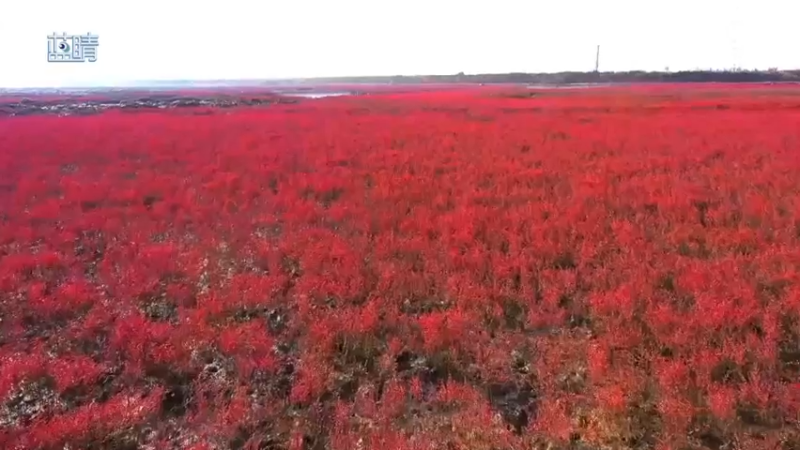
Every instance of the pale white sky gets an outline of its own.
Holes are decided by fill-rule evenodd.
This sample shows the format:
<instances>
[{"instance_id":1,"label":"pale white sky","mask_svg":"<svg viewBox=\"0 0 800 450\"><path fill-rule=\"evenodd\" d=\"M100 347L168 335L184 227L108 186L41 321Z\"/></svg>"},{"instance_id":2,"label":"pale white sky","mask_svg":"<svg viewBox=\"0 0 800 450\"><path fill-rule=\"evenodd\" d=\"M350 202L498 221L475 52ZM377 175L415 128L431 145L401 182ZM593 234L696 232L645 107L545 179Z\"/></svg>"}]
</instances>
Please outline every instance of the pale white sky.
<instances>
[{"instance_id":1,"label":"pale white sky","mask_svg":"<svg viewBox=\"0 0 800 450\"><path fill-rule=\"evenodd\" d=\"M76 2L49 0L0 0L0 42L4 42L0 59L0 86L62 86L91 83L108 84L147 79L193 79L301 77L353 75L436 74L524 71L592 70L596 44L601 44L601 70L725 68L800 68L800 40L794 30L800 13L799 0L676 0L655 2L644 0L493 0L489 1L467 0L225 0L221 1L185 0L83 0ZM90 32L99 36L98 60L93 63L47 63L47 35L55 33L77 34Z\"/></svg>"}]
</instances>

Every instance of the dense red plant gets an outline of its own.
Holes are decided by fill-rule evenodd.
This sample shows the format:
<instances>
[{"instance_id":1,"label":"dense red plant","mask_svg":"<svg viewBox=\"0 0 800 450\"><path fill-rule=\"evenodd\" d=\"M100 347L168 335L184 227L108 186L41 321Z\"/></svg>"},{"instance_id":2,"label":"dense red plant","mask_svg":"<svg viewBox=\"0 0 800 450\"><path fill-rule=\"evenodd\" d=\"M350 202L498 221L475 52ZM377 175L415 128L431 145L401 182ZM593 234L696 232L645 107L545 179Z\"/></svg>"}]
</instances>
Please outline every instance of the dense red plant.
<instances>
[{"instance_id":1,"label":"dense red plant","mask_svg":"<svg viewBox=\"0 0 800 450\"><path fill-rule=\"evenodd\" d=\"M748 86L658 86L566 91L499 88L399 90L252 109L162 111L157 113L109 113L78 117L31 116L0 119L0 445L4 448L156 448L385 449L678 448L796 449L800 443L800 158L800 102L795 88Z\"/></svg>"}]
</instances>

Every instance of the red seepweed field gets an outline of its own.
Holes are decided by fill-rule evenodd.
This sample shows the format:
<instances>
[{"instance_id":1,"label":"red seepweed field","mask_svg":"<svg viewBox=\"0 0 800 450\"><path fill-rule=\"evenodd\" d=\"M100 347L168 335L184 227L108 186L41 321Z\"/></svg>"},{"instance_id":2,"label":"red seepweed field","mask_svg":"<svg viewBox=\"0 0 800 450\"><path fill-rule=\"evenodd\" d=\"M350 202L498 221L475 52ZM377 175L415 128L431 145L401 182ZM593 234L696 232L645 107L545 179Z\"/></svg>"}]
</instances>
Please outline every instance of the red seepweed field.
<instances>
[{"instance_id":1,"label":"red seepweed field","mask_svg":"<svg viewBox=\"0 0 800 450\"><path fill-rule=\"evenodd\" d=\"M492 87L340 97L255 108L150 110L61 117L50 115L0 118L0 447L10 449L276 449L307 450L712 449L800 449L800 87L710 85L563 90L531 90Z\"/></svg>"}]
</instances>

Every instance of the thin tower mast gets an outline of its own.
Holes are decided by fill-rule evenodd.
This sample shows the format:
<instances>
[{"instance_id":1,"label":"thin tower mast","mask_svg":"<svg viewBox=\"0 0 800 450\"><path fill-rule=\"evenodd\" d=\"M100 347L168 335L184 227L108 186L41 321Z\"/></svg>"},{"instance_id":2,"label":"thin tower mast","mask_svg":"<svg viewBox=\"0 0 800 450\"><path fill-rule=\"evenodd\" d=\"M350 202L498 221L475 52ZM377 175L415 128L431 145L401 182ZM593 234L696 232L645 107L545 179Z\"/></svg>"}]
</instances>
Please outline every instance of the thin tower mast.
<instances>
[{"instance_id":1,"label":"thin tower mast","mask_svg":"<svg viewBox=\"0 0 800 450\"><path fill-rule=\"evenodd\" d=\"M598 45L597 44L596 53L595 72L599 72L599 65L600 49L600 45Z\"/></svg>"}]
</instances>

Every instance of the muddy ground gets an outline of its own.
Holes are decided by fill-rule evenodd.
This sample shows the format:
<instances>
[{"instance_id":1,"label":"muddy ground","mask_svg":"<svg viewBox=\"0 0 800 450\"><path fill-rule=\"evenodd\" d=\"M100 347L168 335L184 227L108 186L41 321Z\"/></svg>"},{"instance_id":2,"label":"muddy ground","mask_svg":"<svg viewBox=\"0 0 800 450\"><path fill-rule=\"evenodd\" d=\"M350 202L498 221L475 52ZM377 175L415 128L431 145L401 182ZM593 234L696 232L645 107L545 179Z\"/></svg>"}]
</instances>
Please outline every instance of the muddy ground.
<instances>
[{"instance_id":1,"label":"muddy ground","mask_svg":"<svg viewBox=\"0 0 800 450\"><path fill-rule=\"evenodd\" d=\"M21 116L43 114L70 115L95 114L110 109L163 109L193 107L211 107L228 108L242 106L268 106L274 104L297 103L298 99L276 96L237 96L229 95L221 96L203 95L199 96L157 95L151 95L101 98L92 97L40 98L34 96L9 99L4 102L0 102L0 116Z\"/></svg>"}]
</instances>

